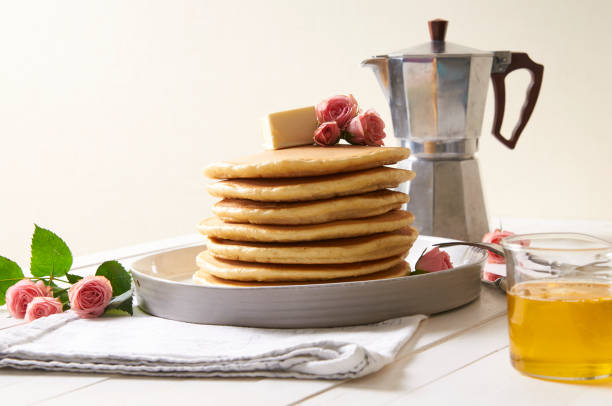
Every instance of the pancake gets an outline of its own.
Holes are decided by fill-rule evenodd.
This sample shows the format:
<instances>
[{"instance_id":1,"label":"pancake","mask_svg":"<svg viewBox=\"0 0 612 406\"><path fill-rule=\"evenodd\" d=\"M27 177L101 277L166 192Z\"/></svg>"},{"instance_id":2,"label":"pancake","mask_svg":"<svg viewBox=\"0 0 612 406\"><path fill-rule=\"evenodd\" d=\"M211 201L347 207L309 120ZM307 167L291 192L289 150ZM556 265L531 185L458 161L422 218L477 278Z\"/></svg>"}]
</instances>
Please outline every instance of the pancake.
<instances>
[{"instance_id":1,"label":"pancake","mask_svg":"<svg viewBox=\"0 0 612 406\"><path fill-rule=\"evenodd\" d=\"M278 150L270 150L241 158L209 165L204 171L205 176L218 179L249 178L271 178L316 176L339 173L372 168L395 163L408 157L411 151L407 148L393 147L378 147L343 145L338 145L331 147L309 146L303 146Z\"/></svg>"},{"instance_id":2,"label":"pancake","mask_svg":"<svg viewBox=\"0 0 612 406\"><path fill-rule=\"evenodd\" d=\"M379 272L390 268L402 262L407 252L394 256L377 260L347 264L270 264L220 259L213 256L207 250L198 255L196 262L200 269L216 277L228 280L269 282L274 281L312 281L351 277Z\"/></svg>"},{"instance_id":3,"label":"pancake","mask_svg":"<svg viewBox=\"0 0 612 406\"><path fill-rule=\"evenodd\" d=\"M390 269L374 273L353 277L333 279L322 281L288 282L254 282L236 281L224 279L214 276L202 269L196 272L193 276L193 282L197 284L212 286L241 287L285 286L290 285L307 285L325 283L355 282L386 279L407 276L410 272L410 265L406 262L402 261Z\"/></svg>"},{"instance_id":4,"label":"pancake","mask_svg":"<svg viewBox=\"0 0 612 406\"><path fill-rule=\"evenodd\" d=\"M243 199L225 199L216 203L212 210L214 215L225 221L242 223L263 224L294 225L323 223L338 220L368 217L379 215L398 208L409 201L408 194L387 190L380 190L359 195L340 197L316 201L280 203L274 202L260 202Z\"/></svg>"},{"instance_id":5,"label":"pancake","mask_svg":"<svg viewBox=\"0 0 612 406\"><path fill-rule=\"evenodd\" d=\"M362 236L398 230L413 223L414 219L412 213L402 210L394 210L381 215L360 219L340 220L321 224L299 225L257 225L225 222L215 217L203 220L198 227L200 233L215 238L239 241L280 242L290 242L324 240Z\"/></svg>"},{"instance_id":6,"label":"pancake","mask_svg":"<svg viewBox=\"0 0 612 406\"><path fill-rule=\"evenodd\" d=\"M207 247L210 253L216 257L225 259L255 262L289 264L333 264L352 263L379 259L400 254L409 250L418 234L417 230L408 226L400 230L367 236L320 241L285 243L266 243L235 241L208 237Z\"/></svg>"},{"instance_id":7,"label":"pancake","mask_svg":"<svg viewBox=\"0 0 612 406\"><path fill-rule=\"evenodd\" d=\"M338 196L354 195L397 186L401 183L410 180L414 177L414 172L408 170L384 167L379 167L373 169L325 176L281 179L235 179L221 181L208 185L208 191L211 195L224 198L245 199L260 201L284 202L289 201L307 201L325 199Z\"/></svg>"}]
</instances>

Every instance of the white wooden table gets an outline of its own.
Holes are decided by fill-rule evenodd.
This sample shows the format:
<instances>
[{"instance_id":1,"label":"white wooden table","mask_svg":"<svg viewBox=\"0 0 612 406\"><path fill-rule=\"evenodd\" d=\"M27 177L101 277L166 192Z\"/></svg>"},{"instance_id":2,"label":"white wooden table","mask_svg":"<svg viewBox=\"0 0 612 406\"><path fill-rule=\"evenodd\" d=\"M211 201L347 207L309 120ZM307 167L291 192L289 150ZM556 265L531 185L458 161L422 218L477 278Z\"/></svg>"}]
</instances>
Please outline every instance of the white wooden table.
<instances>
[{"instance_id":1,"label":"white wooden table","mask_svg":"<svg viewBox=\"0 0 612 406\"><path fill-rule=\"evenodd\" d=\"M528 378L514 371L509 362L505 294L483 285L480 299L459 309L434 316L425 321L417 334L401 351L395 362L375 374L355 380L329 381L267 379L193 379L130 377L115 375L59 373L0 369L0 397L2 405L41 404L61 405L76 404L180 404L185 403L198 404L275 405L295 404L312 405L360 404L369 405L437 404L504 405L612 405L612 382L584 385L558 383ZM75 268L84 271L107 259L119 259L128 265L134 258L153 252L202 242L199 234L180 237L106 252L75 259ZM503 218L503 228L517 232L548 231L571 231L588 232L612 241L612 222L561 222ZM0 329L12 328L22 322L8 317L5 311L0 311Z\"/></svg>"}]
</instances>

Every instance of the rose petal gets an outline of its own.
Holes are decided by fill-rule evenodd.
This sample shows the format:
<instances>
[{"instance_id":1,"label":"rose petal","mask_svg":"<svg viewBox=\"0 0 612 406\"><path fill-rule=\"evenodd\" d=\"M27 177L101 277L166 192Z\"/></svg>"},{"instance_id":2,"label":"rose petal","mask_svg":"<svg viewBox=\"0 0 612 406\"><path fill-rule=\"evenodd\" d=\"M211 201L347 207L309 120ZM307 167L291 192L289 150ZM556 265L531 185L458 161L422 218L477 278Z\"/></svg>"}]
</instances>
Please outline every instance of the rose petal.
<instances>
[{"instance_id":1,"label":"rose petal","mask_svg":"<svg viewBox=\"0 0 612 406\"><path fill-rule=\"evenodd\" d=\"M26 314L27 306L35 297L51 296L52 289L41 281L35 283L28 279L23 279L7 289L6 296L6 302L8 310L12 317L19 318L24 318Z\"/></svg>"},{"instance_id":2,"label":"rose petal","mask_svg":"<svg viewBox=\"0 0 612 406\"><path fill-rule=\"evenodd\" d=\"M333 122L326 122L320 125L314 133L313 138L315 142L319 145L324 146L328 146L335 145L340 139L341 131L339 127L336 122L332 121Z\"/></svg>"},{"instance_id":3,"label":"rose petal","mask_svg":"<svg viewBox=\"0 0 612 406\"><path fill-rule=\"evenodd\" d=\"M25 317L26 321L32 321L41 317L45 317L54 314L61 313L63 310L63 306L61 302L56 298L50 297L35 297L28 305L26 311Z\"/></svg>"},{"instance_id":4,"label":"rose petal","mask_svg":"<svg viewBox=\"0 0 612 406\"><path fill-rule=\"evenodd\" d=\"M315 107L316 116L319 123L335 121L341 130L345 129L351 119L357 114L358 106L356 99L351 95L336 95L322 101Z\"/></svg>"},{"instance_id":5,"label":"rose petal","mask_svg":"<svg viewBox=\"0 0 612 406\"><path fill-rule=\"evenodd\" d=\"M106 308L112 297L112 286L106 277L102 276L87 276L71 286L68 292L71 308L80 318L92 318L100 316Z\"/></svg>"},{"instance_id":6,"label":"rose petal","mask_svg":"<svg viewBox=\"0 0 612 406\"><path fill-rule=\"evenodd\" d=\"M420 257L415 267L415 269L430 272L434 272L453 268L453 265L451 261L448 253L444 251L439 249L439 247L435 247Z\"/></svg>"}]
</instances>

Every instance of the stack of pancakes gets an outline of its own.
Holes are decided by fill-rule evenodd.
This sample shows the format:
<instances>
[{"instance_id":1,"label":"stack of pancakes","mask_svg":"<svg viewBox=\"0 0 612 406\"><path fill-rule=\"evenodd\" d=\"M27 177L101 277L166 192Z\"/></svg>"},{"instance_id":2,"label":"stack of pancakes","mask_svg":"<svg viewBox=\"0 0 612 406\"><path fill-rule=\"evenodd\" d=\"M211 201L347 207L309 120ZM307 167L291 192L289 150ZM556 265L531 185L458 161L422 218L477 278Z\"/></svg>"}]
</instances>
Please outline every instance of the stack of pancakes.
<instances>
[{"instance_id":1,"label":"stack of pancakes","mask_svg":"<svg viewBox=\"0 0 612 406\"><path fill-rule=\"evenodd\" d=\"M337 145L333 147L308 146L269 151L238 160L213 164L206 168L205 176L222 180L207 186L211 195L222 198L213 208L214 217L203 220L199 225L200 232L207 236L207 249L196 258L200 269L194 276L195 282L207 284L250 285L309 283L337 281L379 279L406 275L410 269L404 259L418 234L410 225L414 219L411 213L400 208L409 199L405 193L387 190L415 177L413 171L385 167L408 157L410 151L406 148Z\"/></svg>"}]
</instances>

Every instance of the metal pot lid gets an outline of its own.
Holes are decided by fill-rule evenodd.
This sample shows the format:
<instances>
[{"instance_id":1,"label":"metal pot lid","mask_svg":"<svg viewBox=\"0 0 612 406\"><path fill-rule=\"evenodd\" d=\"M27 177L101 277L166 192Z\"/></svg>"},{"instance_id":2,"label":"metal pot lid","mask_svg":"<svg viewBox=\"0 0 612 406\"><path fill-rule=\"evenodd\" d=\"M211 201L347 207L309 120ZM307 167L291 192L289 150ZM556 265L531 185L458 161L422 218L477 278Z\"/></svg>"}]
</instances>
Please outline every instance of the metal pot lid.
<instances>
[{"instance_id":1,"label":"metal pot lid","mask_svg":"<svg viewBox=\"0 0 612 406\"><path fill-rule=\"evenodd\" d=\"M494 54L488 51L484 51L445 41L445 37L448 24L448 20L437 19L428 22L431 41L427 43L422 44L412 47L392 52L385 55L377 55L377 57L389 58L408 57L466 57L475 56L490 57Z\"/></svg>"}]
</instances>

